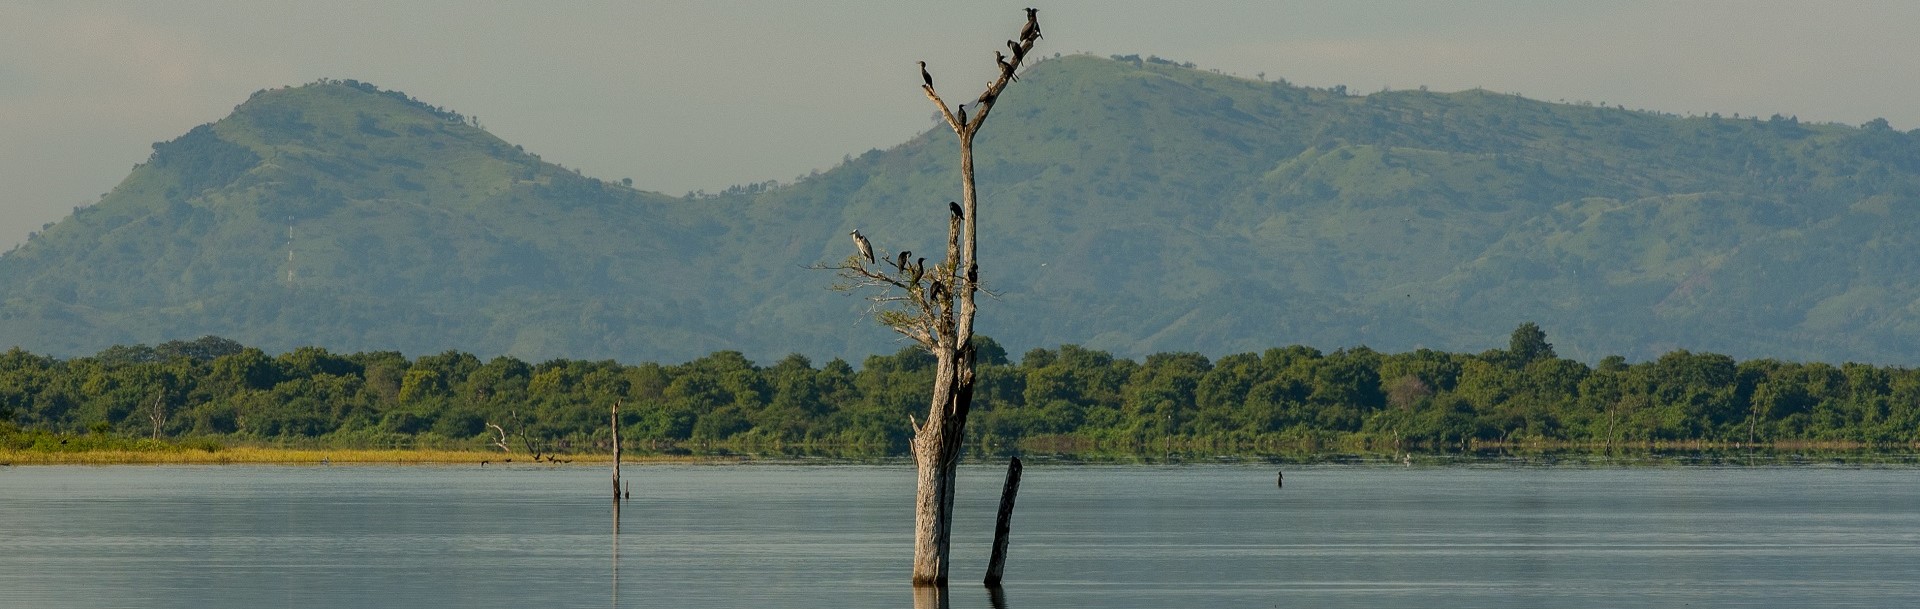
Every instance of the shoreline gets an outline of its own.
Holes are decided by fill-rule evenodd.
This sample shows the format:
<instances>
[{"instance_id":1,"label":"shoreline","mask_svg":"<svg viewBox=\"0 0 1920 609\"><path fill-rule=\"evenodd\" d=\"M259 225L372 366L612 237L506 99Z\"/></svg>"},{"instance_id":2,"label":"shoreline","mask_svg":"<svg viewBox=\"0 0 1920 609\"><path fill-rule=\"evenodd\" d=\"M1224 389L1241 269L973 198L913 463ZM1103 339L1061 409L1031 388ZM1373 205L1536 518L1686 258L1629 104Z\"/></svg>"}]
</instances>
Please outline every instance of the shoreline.
<instances>
[{"instance_id":1,"label":"shoreline","mask_svg":"<svg viewBox=\"0 0 1920 609\"><path fill-rule=\"evenodd\" d=\"M401 465L532 465L550 466L611 464L611 454L562 455L552 460L535 460L531 455L491 452L427 449L325 449L237 447L210 451L200 449L148 450L109 449L74 451L45 451L0 449L0 466L63 465L325 465L340 464ZM622 464L693 463L737 462L739 457L673 455L624 455Z\"/></svg>"},{"instance_id":2,"label":"shoreline","mask_svg":"<svg viewBox=\"0 0 1920 609\"><path fill-rule=\"evenodd\" d=\"M1229 463L1353 464L1445 466L1478 463L1503 463L1538 466L1623 465L1663 463L1711 465L1920 464L1920 452L1908 445L1872 446L1849 443L1783 443L1767 446L1720 444L1704 442L1678 442L1607 449L1566 445L1550 447L1521 444L1446 449L1348 450L1333 447L1282 454L1226 451L1141 452L1104 450L1048 450L1021 450L1018 455L1033 462L1173 464ZM419 449L329 449L243 446L212 449L171 446L145 449L109 448L79 450L0 449L0 467L44 465L379 465L604 466L612 463L612 454L527 455L473 450ZM723 450L717 453L695 454L628 453L622 456L622 464L846 463L900 462L904 457L895 455L837 456ZM996 462L1005 455L970 453L966 459L977 463Z\"/></svg>"}]
</instances>

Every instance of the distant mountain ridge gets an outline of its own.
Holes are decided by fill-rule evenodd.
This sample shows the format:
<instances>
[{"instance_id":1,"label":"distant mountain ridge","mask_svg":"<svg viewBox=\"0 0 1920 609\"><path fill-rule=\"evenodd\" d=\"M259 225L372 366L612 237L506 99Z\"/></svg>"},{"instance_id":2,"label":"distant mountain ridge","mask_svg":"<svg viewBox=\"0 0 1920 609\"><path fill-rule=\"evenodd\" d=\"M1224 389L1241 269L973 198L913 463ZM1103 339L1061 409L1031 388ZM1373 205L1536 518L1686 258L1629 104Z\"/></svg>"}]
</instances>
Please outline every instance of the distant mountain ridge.
<instances>
[{"instance_id":1,"label":"distant mountain ridge","mask_svg":"<svg viewBox=\"0 0 1920 609\"><path fill-rule=\"evenodd\" d=\"M1073 342L1129 356L1172 350L1224 354L1287 344L1464 350L1495 343L1521 321L1539 322L1564 356L1648 358L1676 347L1754 357L1920 364L1920 133L1770 119L1689 118L1584 105L1553 104L1487 92L1390 91L1365 96L1229 77L1153 60L1075 56L1038 63L1004 96L978 145L982 208L982 277L1001 297L983 304L980 329L1015 350ZM846 256L856 227L884 250L937 251L946 201L958 198L953 135L936 129L795 184L677 199L580 176L498 139L456 114L351 80L259 92L226 118L166 143L107 196L0 259L0 342L58 355L215 334L277 350L312 344L340 350L464 351L522 356L678 361L729 348L767 361L789 352L848 358L897 349L886 331L859 319L861 300L826 290L831 277L799 267Z\"/></svg>"}]
</instances>

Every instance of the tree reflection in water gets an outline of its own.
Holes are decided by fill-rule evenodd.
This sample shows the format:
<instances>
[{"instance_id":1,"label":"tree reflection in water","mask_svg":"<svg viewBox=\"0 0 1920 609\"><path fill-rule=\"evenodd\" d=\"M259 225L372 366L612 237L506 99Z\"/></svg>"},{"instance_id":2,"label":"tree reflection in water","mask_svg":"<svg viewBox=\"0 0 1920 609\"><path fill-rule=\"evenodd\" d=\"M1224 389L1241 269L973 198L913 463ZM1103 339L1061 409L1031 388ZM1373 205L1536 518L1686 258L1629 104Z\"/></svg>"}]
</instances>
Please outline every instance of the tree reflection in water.
<instances>
[{"instance_id":1,"label":"tree reflection in water","mask_svg":"<svg viewBox=\"0 0 1920 609\"><path fill-rule=\"evenodd\" d=\"M948 597L949 593L947 586L913 586L914 609L949 609ZM987 587L991 609L1007 609L1003 588L999 586Z\"/></svg>"},{"instance_id":2,"label":"tree reflection in water","mask_svg":"<svg viewBox=\"0 0 1920 609\"><path fill-rule=\"evenodd\" d=\"M946 586L922 585L913 587L914 599L914 609L948 609L948 590Z\"/></svg>"},{"instance_id":3,"label":"tree reflection in water","mask_svg":"<svg viewBox=\"0 0 1920 609\"><path fill-rule=\"evenodd\" d=\"M613 503L612 546L612 608L619 609L619 544L621 517L621 501L616 498Z\"/></svg>"}]
</instances>

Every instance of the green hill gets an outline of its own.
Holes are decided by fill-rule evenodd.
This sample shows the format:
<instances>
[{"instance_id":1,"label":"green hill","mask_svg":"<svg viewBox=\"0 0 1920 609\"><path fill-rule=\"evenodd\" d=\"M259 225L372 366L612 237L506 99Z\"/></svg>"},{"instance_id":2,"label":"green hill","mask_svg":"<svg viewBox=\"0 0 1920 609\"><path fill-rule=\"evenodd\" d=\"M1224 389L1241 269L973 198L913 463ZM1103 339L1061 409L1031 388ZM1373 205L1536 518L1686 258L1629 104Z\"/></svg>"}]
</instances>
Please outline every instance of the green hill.
<instances>
[{"instance_id":1,"label":"green hill","mask_svg":"<svg viewBox=\"0 0 1920 609\"><path fill-rule=\"evenodd\" d=\"M1073 342L1130 356L1165 351L1247 352L1282 344L1463 350L1495 342L1524 320L1547 327L1563 355L1590 360L1612 353L1643 360L1678 347L1749 357L1920 363L1920 340L1920 133L1801 123L1791 118L1690 118L1586 105L1551 104L1498 93L1398 91L1363 96L1234 78L1150 59L1076 57L1041 62L1004 96L978 144L982 208L982 277L1001 297L984 304L980 328L1014 349ZM894 350L887 332L857 319L859 299L825 290L829 275L800 267L846 256L848 231L858 227L883 250L938 250L946 201L957 198L956 142L941 128L792 185L734 189L722 197L670 198L584 177L520 151L451 113L349 80L258 93L227 118L164 144L101 202L81 210L0 261L0 342L63 355L213 333L276 350L311 344L341 350L467 351L521 356L681 360L727 348L768 360L788 352L841 357Z\"/></svg>"}]
</instances>

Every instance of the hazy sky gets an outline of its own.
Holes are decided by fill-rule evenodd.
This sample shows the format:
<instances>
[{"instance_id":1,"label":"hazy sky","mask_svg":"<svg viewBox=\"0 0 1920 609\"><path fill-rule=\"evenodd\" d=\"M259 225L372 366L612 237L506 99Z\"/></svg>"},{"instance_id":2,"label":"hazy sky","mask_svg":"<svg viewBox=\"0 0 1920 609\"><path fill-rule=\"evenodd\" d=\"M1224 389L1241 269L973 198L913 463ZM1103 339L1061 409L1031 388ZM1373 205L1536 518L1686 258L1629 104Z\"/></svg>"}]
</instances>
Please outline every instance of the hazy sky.
<instances>
[{"instance_id":1,"label":"hazy sky","mask_svg":"<svg viewBox=\"0 0 1920 609\"><path fill-rule=\"evenodd\" d=\"M931 109L919 92L916 60L926 59L940 82L985 82L992 70L992 51L1016 33L1028 4L1042 8L1042 52L1156 55L1250 77L1259 73L1309 86L1347 85L1356 93L1426 85L1441 92L1477 87L1547 100L1591 101L1678 113L1779 114L1854 125L1881 116L1903 131L1920 125L1920 2L1544 2L1142 2L1029 0L946 2L704 2L230 1L105 2L0 0L0 251L110 189L159 142L223 116L255 90L331 77L365 80L479 118L487 129L550 160L604 179L634 178L637 187L675 194L805 174L870 148L891 146L930 126Z\"/></svg>"}]
</instances>

